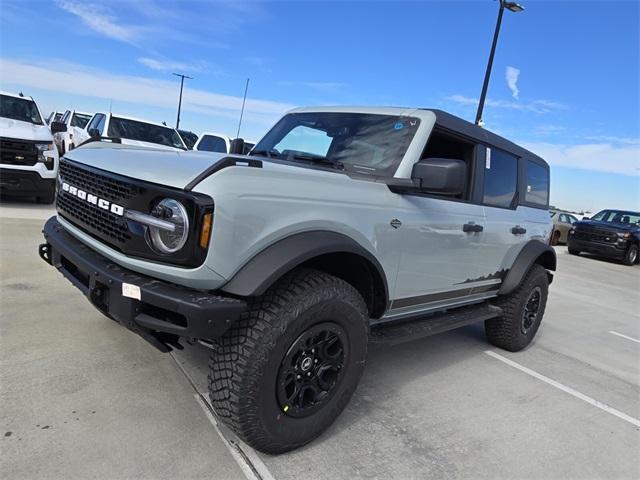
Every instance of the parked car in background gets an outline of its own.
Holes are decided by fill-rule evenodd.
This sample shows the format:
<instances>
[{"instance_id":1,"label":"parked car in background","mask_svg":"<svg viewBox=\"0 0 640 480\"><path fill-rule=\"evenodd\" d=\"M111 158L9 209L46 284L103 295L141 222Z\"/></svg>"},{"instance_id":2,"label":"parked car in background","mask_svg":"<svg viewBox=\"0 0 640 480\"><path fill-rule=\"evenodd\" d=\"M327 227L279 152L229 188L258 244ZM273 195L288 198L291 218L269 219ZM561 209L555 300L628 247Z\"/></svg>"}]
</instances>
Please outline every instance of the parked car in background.
<instances>
[{"instance_id":1,"label":"parked car in background","mask_svg":"<svg viewBox=\"0 0 640 480\"><path fill-rule=\"evenodd\" d=\"M197 142L199 137L198 136L198 135L193 132L184 130L177 130L180 135L186 146L189 150L193 150L194 146Z\"/></svg>"},{"instance_id":2,"label":"parked car in background","mask_svg":"<svg viewBox=\"0 0 640 480\"><path fill-rule=\"evenodd\" d=\"M198 140L194 146L194 150L224 153L229 153L231 144L231 138L223 134L209 132L205 132L200 135Z\"/></svg>"},{"instance_id":3,"label":"parked car in background","mask_svg":"<svg viewBox=\"0 0 640 480\"><path fill-rule=\"evenodd\" d=\"M53 126L54 122L64 124L66 128L62 129L59 125L55 127L54 140L61 156L76 147L78 138L83 138L82 132L86 127L92 116L88 113L79 112L74 110L67 110L59 121L54 120L49 126Z\"/></svg>"},{"instance_id":4,"label":"parked car in background","mask_svg":"<svg viewBox=\"0 0 640 480\"><path fill-rule=\"evenodd\" d=\"M49 115L46 120L47 125L52 125L50 124L54 121L59 121L62 119L63 113L64 112L52 111Z\"/></svg>"},{"instance_id":5,"label":"parked car in background","mask_svg":"<svg viewBox=\"0 0 640 480\"><path fill-rule=\"evenodd\" d=\"M38 202L49 203L53 202L55 191L55 180L58 168L58 153L54 145L52 133L44 121L42 114L33 98L4 92L0 92L0 192L14 195L27 196L35 196Z\"/></svg>"},{"instance_id":6,"label":"parked car in background","mask_svg":"<svg viewBox=\"0 0 640 480\"><path fill-rule=\"evenodd\" d=\"M577 256L582 252L587 252L621 260L625 264L630 266L639 262L640 258L639 252L640 238L640 212L617 210L604 210L594 215L591 219L585 218L573 225L569 232L567 244L569 253Z\"/></svg>"},{"instance_id":7,"label":"parked car in background","mask_svg":"<svg viewBox=\"0 0 640 480\"><path fill-rule=\"evenodd\" d=\"M177 130L166 125L126 116L109 113L99 113L94 114L81 135L84 143L105 138L115 140L119 143L127 145L165 150L181 151L188 150Z\"/></svg>"},{"instance_id":8,"label":"parked car in background","mask_svg":"<svg viewBox=\"0 0 640 480\"><path fill-rule=\"evenodd\" d=\"M553 221L553 230L551 238L551 245L557 245L560 243L565 244L567 241L567 235L573 224L580 220L575 216L566 212L558 211L550 211L550 214Z\"/></svg>"},{"instance_id":9,"label":"parked car in background","mask_svg":"<svg viewBox=\"0 0 640 480\"><path fill-rule=\"evenodd\" d=\"M204 132L193 147L194 150L215 152L220 153L230 153L232 140L231 138L223 134L208 132ZM243 140L243 154L248 154L255 144L255 142Z\"/></svg>"}]
</instances>

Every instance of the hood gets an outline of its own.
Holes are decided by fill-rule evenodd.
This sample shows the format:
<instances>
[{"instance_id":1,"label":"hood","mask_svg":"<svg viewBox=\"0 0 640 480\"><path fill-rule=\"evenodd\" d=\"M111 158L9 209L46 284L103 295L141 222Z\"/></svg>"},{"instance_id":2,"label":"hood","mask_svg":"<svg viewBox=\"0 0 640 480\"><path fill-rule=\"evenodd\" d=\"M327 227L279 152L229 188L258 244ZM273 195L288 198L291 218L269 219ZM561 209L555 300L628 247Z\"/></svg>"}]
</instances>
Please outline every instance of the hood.
<instances>
[{"instance_id":1,"label":"hood","mask_svg":"<svg viewBox=\"0 0 640 480\"><path fill-rule=\"evenodd\" d=\"M597 221L593 220L583 220L574 224L578 227L587 227L602 228L612 230L628 231L631 232L635 231L640 230L639 226L632 224L617 223Z\"/></svg>"},{"instance_id":2,"label":"hood","mask_svg":"<svg viewBox=\"0 0 640 480\"><path fill-rule=\"evenodd\" d=\"M27 122L1 117L0 118L0 136L10 138L31 141L53 142L53 137L49 129L46 125L37 125Z\"/></svg>"},{"instance_id":3,"label":"hood","mask_svg":"<svg viewBox=\"0 0 640 480\"><path fill-rule=\"evenodd\" d=\"M228 155L210 152L186 151L173 151L145 148L140 146L102 142L93 142L70 151L64 156L70 160L107 171L132 178L172 187L182 189L200 173Z\"/></svg>"}]
</instances>

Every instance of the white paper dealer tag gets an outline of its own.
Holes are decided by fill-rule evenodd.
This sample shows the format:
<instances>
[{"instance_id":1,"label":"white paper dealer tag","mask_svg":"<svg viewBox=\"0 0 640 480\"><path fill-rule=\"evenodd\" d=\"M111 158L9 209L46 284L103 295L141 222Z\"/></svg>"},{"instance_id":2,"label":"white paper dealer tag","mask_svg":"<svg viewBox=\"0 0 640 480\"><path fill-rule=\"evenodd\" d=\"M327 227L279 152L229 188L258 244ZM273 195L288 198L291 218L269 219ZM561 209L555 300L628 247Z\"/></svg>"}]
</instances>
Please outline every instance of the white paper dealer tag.
<instances>
[{"instance_id":1,"label":"white paper dealer tag","mask_svg":"<svg viewBox=\"0 0 640 480\"><path fill-rule=\"evenodd\" d=\"M141 300L141 292L140 287L132 284L126 283L122 283L122 295L125 297Z\"/></svg>"}]
</instances>

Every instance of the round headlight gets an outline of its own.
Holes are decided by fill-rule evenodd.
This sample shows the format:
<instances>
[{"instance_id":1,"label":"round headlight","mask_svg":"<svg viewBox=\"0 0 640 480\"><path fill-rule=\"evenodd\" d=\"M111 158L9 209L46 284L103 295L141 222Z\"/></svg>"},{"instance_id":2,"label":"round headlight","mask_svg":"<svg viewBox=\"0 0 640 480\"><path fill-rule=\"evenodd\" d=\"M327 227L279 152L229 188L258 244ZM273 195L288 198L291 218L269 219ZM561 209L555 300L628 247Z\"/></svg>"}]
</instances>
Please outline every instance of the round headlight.
<instances>
[{"instance_id":1,"label":"round headlight","mask_svg":"<svg viewBox=\"0 0 640 480\"><path fill-rule=\"evenodd\" d=\"M188 216L185 207L178 201L171 199L165 198L158 203L152 210L151 215L160 219L173 225L172 229L161 226L150 226L148 232L153 247L161 253L166 254L171 254L180 250L186 242L189 231L189 225Z\"/></svg>"}]
</instances>

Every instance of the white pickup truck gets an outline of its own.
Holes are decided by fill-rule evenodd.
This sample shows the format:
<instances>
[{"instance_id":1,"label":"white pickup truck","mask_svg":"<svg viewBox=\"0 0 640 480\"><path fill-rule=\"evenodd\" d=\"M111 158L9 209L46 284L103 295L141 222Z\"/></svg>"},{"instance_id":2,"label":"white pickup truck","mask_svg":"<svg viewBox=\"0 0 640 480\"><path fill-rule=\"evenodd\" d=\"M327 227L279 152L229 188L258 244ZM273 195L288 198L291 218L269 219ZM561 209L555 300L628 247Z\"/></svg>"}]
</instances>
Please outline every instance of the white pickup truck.
<instances>
[{"instance_id":1,"label":"white pickup truck","mask_svg":"<svg viewBox=\"0 0 640 480\"><path fill-rule=\"evenodd\" d=\"M175 129L162 124L111 113L105 113L97 112L90 120L85 129L78 133L76 146L97 139L117 139L117 142L126 145L165 150L180 151L188 150L185 143Z\"/></svg>"},{"instance_id":2,"label":"white pickup truck","mask_svg":"<svg viewBox=\"0 0 640 480\"><path fill-rule=\"evenodd\" d=\"M63 155L74 148L79 144L78 139L80 135L82 139L82 132L86 127L89 121L92 117L90 113L85 113L74 110L67 110L59 121L54 120L50 125L52 129L57 131L54 134L54 140L60 155ZM63 130L59 124L65 124L66 130ZM58 124L55 128L54 123Z\"/></svg>"},{"instance_id":3,"label":"white pickup truck","mask_svg":"<svg viewBox=\"0 0 640 480\"><path fill-rule=\"evenodd\" d=\"M55 180L58 169L58 152L54 145L53 137L36 102L30 97L26 97L21 93L15 94L0 91L0 193L23 196L35 196L40 203L53 203L55 191Z\"/></svg>"}]
</instances>

